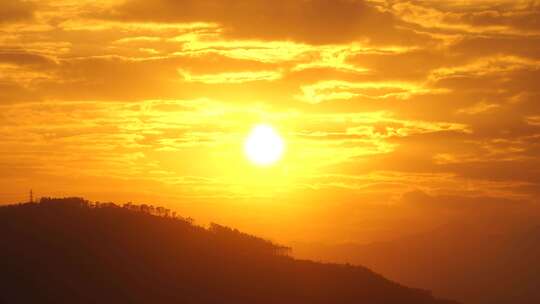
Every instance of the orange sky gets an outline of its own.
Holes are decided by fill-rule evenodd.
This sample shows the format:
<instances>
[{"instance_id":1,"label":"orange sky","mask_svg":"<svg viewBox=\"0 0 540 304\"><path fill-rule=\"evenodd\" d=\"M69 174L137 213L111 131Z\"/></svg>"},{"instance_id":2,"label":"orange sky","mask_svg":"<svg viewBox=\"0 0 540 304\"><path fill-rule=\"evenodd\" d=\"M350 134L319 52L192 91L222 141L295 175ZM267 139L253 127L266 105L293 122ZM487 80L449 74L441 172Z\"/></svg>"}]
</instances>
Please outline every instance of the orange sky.
<instances>
[{"instance_id":1,"label":"orange sky","mask_svg":"<svg viewBox=\"0 0 540 304\"><path fill-rule=\"evenodd\" d=\"M161 203L193 217L200 223L215 221L278 240L337 241L363 241L419 230L455 219L506 221L536 212L540 189L540 1L500 0L424 1L360 0L124 0L2 0L0 7L0 203L24 200L30 187L40 196L78 195L88 199ZM243 156L243 141L256 123L272 124L285 139L287 147L283 161L269 168L254 167Z\"/></svg>"}]
</instances>

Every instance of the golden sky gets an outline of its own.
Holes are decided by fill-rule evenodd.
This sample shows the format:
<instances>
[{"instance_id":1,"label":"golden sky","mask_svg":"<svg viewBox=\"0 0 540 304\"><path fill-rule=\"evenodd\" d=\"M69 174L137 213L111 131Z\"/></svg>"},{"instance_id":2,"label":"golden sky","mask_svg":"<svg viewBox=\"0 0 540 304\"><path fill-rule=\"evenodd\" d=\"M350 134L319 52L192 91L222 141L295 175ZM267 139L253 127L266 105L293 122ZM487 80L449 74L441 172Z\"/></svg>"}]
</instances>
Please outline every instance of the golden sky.
<instances>
[{"instance_id":1,"label":"golden sky","mask_svg":"<svg viewBox=\"0 0 540 304\"><path fill-rule=\"evenodd\" d=\"M494 219L537 212L540 187L540 1L500 0L420 0L416 1L360 0L0 0L0 202L24 200L30 187L40 196L78 195L94 200L132 201L164 204L201 222L215 221L278 240L362 241L427 227L453 219ZM252 127L259 123L271 124L283 137L287 146L283 160L265 169L251 164L243 155L243 144Z\"/></svg>"}]
</instances>

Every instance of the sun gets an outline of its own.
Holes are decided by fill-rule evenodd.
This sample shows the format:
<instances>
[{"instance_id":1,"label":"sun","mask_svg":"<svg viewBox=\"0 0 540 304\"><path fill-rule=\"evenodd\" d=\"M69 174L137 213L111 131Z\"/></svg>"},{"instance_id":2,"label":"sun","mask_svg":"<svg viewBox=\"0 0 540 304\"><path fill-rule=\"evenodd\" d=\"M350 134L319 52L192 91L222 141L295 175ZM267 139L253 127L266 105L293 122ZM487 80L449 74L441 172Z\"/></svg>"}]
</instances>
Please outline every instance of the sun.
<instances>
[{"instance_id":1,"label":"sun","mask_svg":"<svg viewBox=\"0 0 540 304\"><path fill-rule=\"evenodd\" d=\"M253 164L260 166L269 166L280 160L284 152L285 146L284 142L280 135L270 126L265 124L255 125L245 142L244 150L247 157Z\"/></svg>"}]
</instances>

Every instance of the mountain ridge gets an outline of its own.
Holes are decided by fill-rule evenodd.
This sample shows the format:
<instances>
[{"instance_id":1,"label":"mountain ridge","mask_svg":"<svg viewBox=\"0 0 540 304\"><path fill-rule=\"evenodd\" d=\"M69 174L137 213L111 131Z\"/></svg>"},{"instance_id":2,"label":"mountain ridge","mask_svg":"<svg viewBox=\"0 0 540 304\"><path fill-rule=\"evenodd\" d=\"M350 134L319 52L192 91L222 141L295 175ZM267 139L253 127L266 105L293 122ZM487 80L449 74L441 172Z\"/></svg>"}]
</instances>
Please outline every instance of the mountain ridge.
<instances>
[{"instance_id":1,"label":"mountain ridge","mask_svg":"<svg viewBox=\"0 0 540 304\"><path fill-rule=\"evenodd\" d=\"M437 296L452 298L465 303L494 304L504 304L508 303L533 304L540 303L540 294L536 287L540 282L540 264L537 259L540 254L540 226L531 221L518 227L505 228L500 231L493 231L486 227L471 223L460 222L456 224L448 224L433 230L388 241L364 244L347 243L339 244L293 243L296 257L313 259L325 262L350 263L354 265L364 265L390 279L409 285L429 289Z\"/></svg>"},{"instance_id":2,"label":"mountain ridge","mask_svg":"<svg viewBox=\"0 0 540 304\"><path fill-rule=\"evenodd\" d=\"M388 280L364 267L299 260L290 257L288 248L214 223L208 228L196 226L189 220L171 214L158 216L129 207L112 204L94 204L79 198L62 199L45 199L41 202L0 207L0 242L3 249L0 253L1 281L0 302L81 303L109 302L130 303L297 303L358 303L449 304L457 302L435 299L429 291L408 288Z\"/></svg>"}]
</instances>

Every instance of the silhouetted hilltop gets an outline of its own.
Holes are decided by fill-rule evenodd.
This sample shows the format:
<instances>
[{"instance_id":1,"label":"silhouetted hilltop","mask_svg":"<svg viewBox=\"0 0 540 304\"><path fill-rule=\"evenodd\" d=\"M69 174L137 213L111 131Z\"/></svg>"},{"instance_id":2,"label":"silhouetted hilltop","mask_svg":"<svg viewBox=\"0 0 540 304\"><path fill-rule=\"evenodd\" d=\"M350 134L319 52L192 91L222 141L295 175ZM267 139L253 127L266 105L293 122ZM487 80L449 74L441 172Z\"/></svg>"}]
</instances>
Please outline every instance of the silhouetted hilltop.
<instances>
[{"instance_id":1,"label":"silhouetted hilltop","mask_svg":"<svg viewBox=\"0 0 540 304\"><path fill-rule=\"evenodd\" d=\"M179 217L164 208L142 205L127 204L121 207L111 203L89 203L81 198L43 199L41 203L5 206L0 208L0 303L212 303L259 304L270 303L281 304L320 303L328 304L351 303L391 303L432 304L453 303L434 299L429 292L405 287L387 280L363 267L318 263L293 259L288 256L289 248L215 224L208 229L194 225L190 219Z\"/></svg>"}]
</instances>

